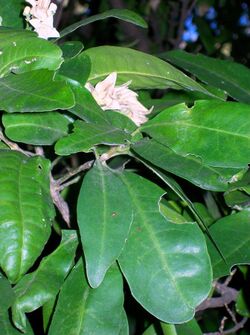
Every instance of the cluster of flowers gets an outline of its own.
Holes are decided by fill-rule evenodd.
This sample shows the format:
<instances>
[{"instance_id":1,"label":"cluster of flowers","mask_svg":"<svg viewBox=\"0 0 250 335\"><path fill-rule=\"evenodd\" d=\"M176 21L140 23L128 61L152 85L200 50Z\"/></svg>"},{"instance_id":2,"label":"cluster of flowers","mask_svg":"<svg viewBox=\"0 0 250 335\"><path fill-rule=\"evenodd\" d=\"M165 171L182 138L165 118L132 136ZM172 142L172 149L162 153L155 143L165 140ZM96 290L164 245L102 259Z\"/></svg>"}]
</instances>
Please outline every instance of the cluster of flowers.
<instances>
[{"instance_id":1,"label":"cluster of flowers","mask_svg":"<svg viewBox=\"0 0 250 335\"><path fill-rule=\"evenodd\" d=\"M85 87L89 90L96 101L103 110L113 110L122 113L128 117L138 126L144 123L148 120L146 116L148 114L152 111L152 108L149 110L140 103L135 92L128 88L131 82L130 81L116 87L117 73L113 71L107 78L100 82L94 87L88 82ZM53 26L53 17L56 11L57 6L49 0L25 0L33 7L26 6L23 13L26 18L26 21L34 27L39 37L46 39L53 37L58 37L60 36L58 32Z\"/></svg>"},{"instance_id":2,"label":"cluster of flowers","mask_svg":"<svg viewBox=\"0 0 250 335\"><path fill-rule=\"evenodd\" d=\"M23 14L26 18L26 21L35 28L35 32L37 32L38 36L42 38L47 39L51 37L55 37L55 38L60 36L58 31L54 28L53 23L53 17L57 9L57 5L53 3L49 0L25 0L33 7L27 6L25 8Z\"/></svg>"}]
</instances>

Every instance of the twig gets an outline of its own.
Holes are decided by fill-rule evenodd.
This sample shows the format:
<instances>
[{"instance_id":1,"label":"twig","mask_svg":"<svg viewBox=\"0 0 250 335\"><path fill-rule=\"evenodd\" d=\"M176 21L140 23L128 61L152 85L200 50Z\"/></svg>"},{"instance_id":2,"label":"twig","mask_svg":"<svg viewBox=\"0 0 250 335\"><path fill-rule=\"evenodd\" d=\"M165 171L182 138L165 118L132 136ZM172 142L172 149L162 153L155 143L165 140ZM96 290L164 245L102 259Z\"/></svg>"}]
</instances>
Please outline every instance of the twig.
<instances>
[{"instance_id":1,"label":"twig","mask_svg":"<svg viewBox=\"0 0 250 335\"><path fill-rule=\"evenodd\" d=\"M219 331L220 332L215 332L205 333L202 335L227 335L232 334L236 332L242 328L243 328L248 319L249 318L245 317L233 327L227 330L221 332Z\"/></svg>"},{"instance_id":2,"label":"twig","mask_svg":"<svg viewBox=\"0 0 250 335\"><path fill-rule=\"evenodd\" d=\"M15 143L6 138L3 133L0 127L0 140L6 144L11 150L18 151L27 156L35 156L35 154L29 151L26 151L22 149Z\"/></svg>"},{"instance_id":3,"label":"twig","mask_svg":"<svg viewBox=\"0 0 250 335\"><path fill-rule=\"evenodd\" d=\"M55 205L58 209L64 220L68 226L69 228L70 226L70 216L68 204L66 202L61 196L59 191L57 187L58 187L58 185L57 183L54 179L52 175L50 175L50 188L51 196Z\"/></svg>"},{"instance_id":4,"label":"twig","mask_svg":"<svg viewBox=\"0 0 250 335\"><path fill-rule=\"evenodd\" d=\"M82 177L78 176L73 179L65 183L58 186L57 189L57 190L61 191L71 185L77 183L80 179Z\"/></svg>"},{"instance_id":5,"label":"twig","mask_svg":"<svg viewBox=\"0 0 250 335\"><path fill-rule=\"evenodd\" d=\"M217 292L221 294L221 297L216 297L208 298L197 307L196 311L200 311L213 308L224 307L234 301L236 301L238 295L238 291L236 289L229 287L228 286L224 284L216 283L215 288Z\"/></svg>"},{"instance_id":6,"label":"twig","mask_svg":"<svg viewBox=\"0 0 250 335\"><path fill-rule=\"evenodd\" d=\"M223 331L225 327L225 323L227 319L227 317L223 317L221 321L221 323L219 329L219 330L220 335Z\"/></svg>"},{"instance_id":7,"label":"twig","mask_svg":"<svg viewBox=\"0 0 250 335\"><path fill-rule=\"evenodd\" d=\"M50 180L50 189L52 198L55 205L62 216L62 217L68 226L69 228L70 226L70 213L69 208L67 203L62 197L60 193L63 189L79 181L79 176L69 181L68 180L77 174L85 170L89 169L92 165L94 161L95 160L91 160L70 171L65 175L59 179L55 180L51 173Z\"/></svg>"},{"instance_id":8,"label":"twig","mask_svg":"<svg viewBox=\"0 0 250 335\"><path fill-rule=\"evenodd\" d=\"M58 187L60 187L60 185L66 182L66 181L74 176L79 173L86 170L90 169L94 161L95 160L91 160L81 165L75 169L69 171L67 174L60 178L56 180Z\"/></svg>"},{"instance_id":9,"label":"twig","mask_svg":"<svg viewBox=\"0 0 250 335\"><path fill-rule=\"evenodd\" d=\"M36 146L34 147L36 155L43 156L44 158L44 151L43 147L40 146Z\"/></svg>"}]
</instances>

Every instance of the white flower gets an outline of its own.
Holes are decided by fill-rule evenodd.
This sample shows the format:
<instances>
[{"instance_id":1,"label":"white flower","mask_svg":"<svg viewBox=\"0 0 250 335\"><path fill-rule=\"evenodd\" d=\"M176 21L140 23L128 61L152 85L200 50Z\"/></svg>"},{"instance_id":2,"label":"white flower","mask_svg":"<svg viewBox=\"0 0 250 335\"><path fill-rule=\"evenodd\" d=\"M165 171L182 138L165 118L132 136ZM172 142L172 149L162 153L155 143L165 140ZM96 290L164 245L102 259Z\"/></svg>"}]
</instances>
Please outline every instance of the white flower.
<instances>
[{"instance_id":1,"label":"white flower","mask_svg":"<svg viewBox=\"0 0 250 335\"><path fill-rule=\"evenodd\" d=\"M39 37L46 39L53 37L60 37L59 33L53 26L53 16L55 13L57 8L57 4L51 3L51 0L25 0L33 7L26 6L24 9L23 14L28 22L34 27L36 32L37 32Z\"/></svg>"},{"instance_id":2,"label":"white flower","mask_svg":"<svg viewBox=\"0 0 250 335\"><path fill-rule=\"evenodd\" d=\"M113 72L105 79L97 84L95 87L89 83L84 86L89 90L96 101L100 106L104 110L114 110L120 112L128 117L138 126L144 123L148 120L146 116L148 114L152 111L152 108L149 110L137 100L138 95L127 87L130 85L131 81L121 85L115 86L116 81L117 77L117 73Z\"/></svg>"}]
</instances>

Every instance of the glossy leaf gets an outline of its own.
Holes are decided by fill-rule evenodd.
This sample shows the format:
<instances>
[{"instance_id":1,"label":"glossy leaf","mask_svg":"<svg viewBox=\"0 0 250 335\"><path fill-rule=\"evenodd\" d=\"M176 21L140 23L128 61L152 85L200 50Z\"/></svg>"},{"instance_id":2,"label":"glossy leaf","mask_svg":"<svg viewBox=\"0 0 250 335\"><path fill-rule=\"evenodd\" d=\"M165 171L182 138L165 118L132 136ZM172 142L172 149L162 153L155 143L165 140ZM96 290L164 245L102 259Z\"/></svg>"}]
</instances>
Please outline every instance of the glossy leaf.
<instances>
[{"instance_id":1,"label":"glossy leaf","mask_svg":"<svg viewBox=\"0 0 250 335\"><path fill-rule=\"evenodd\" d=\"M249 247L250 239L248 232L250 231L250 210L245 210L238 213L227 216L219 220L210 227L209 231L216 241L224 256L227 263L223 261L215 248L211 244L208 240L208 248L212 263L214 275L214 278L218 278L229 274L231 269L234 265L241 264L250 264L250 251Z\"/></svg>"},{"instance_id":2,"label":"glossy leaf","mask_svg":"<svg viewBox=\"0 0 250 335\"><path fill-rule=\"evenodd\" d=\"M144 159L164 170L172 173L189 181L200 188L215 191L226 191L233 180L237 179L237 174L240 170L236 168L221 168L210 166L204 163L202 159L192 154L188 154L183 156L170 149L170 148L152 139L150 140L146 140L136 143L131 148Z\"/></svg>"},{"instance_id":3,"label":"glossy leaf","mask_svg":"<svg viewBox=\"0 0 250 335\"><path fill-rule=\"evenodd\" d=\"M195 307L207 296L211 286L211 268L203 235L196 224L171 224L160 214L158 204L160 198L164 192L161 188L141 177L131 173L125 173L122 178L128 189L134 208L134 219L129 236L119 260L120 267L130 287L133 296L145 309L159 319L169 323L179 323L187 321L193 317ZM166 305L166 296L168 301Z\"/></svg>"},{"instance_id":4,"label":"glossy leaf","mask_svg":"<svg viewBox=\"0 0 250 335\"><path fill-rule=\"evenodd\" d=\"M23 28L24 21L22 16L20 14L23 8L23 1L21 0L7 0L9 1L4 1L1 3L0 12L0 17L2 18L2 22L1 25L7 27Z\"/></svg>"},{"instance_id":5,"label":"glossy leaf","mask_svg":"<svg viewBox=\"0 0 250 335\"><path fill-rule=\"evenodd\" d=\"M1 77L11 72L20 73L34 70L43 69L54 70L58 69L62 62L63 61L61 49L56 45L43 39L37 37L36 33L26 30L0 29L0 77Z\"/></svg>"},{"instance_id":6,"label":"glossy leaf","mask_svg":"<svg viewBox=\"0 0 250 335\"><path fill-rule=\"evenodd\" d=\"M92 334L99 335L128 335L128 331L120 333L124 320L123 299L123 285L121 275L116 267L112 267L107 273L103 283L96 289L91 289L88 284L85 275L82 261L80 260L65 282L61 291L54 316L49 331L49 335L88 335Z\"/></svg>"},{"instance_id":7,"label":"glossy leaf","mask_svg":"<svg viewBox=\"0 0 250 335\"><path fill-rule=\"evenodd\" d=\"M167 109L141 127L142 131L147 133L157 141L169 147L176 153L183 156L189 155L193 155L201 159L203 164L216 167L237 168L242 169L246 167L249 161L250 155L250 126L249 115L250 109L248 105L238 103L228 102L207 101L197 101L191 109L184 104L180 104Z\"/></svg>"},{"instance_id":8,"label":"glossy leaf","mask_svg":"<svg viewBox=\"0 0 250 335\"><path fill-rule=\"evenodd\" d=\"M79 117L79 118L91 123L105 124L109 123L106 117L104 112L98 104L97 104L92 95L86 88L80 85L75 85L71 84L71 88L75 96L76 103L74 107L70 109L70 112Z\"/></svg>"},{"instance_id":9,"label":"glossy leaf","mask_svg":"<svg viewBox=\"0 0 250 335\"><path fill-rule=\"evenodd\" d=\"M57 140L62 137L66 136L68 132L68 127L71 122L69 118L57 112L48 112L46 113L36 113L14 114L4 114L2 120L3 124L5 128L5 133L9 139L14 141L19 142L35 145L51 145Z\"/></svg>"},{"instance_id":10,"label":"glossy leaf","mask_svg":"<svg viewBox=\"0 0 250 335\"><path fill-rule=\"evenodd\" d=\"M75 103L73 94L68 84L61 81L53 81L54 72L46 70L37 70L17 75L12 74L4 78L0 79L0 95L1 93L0 109L1 109L9 113L20 112L38 112L51 111L57 109L67 109L73 107Z\"/></svg>"},{"instance_id":11,"label":"glossy leaf","mask_svg":"<svg viewBox=\"0 0 250 335\"><path fill-rule=\"evenodd\" d=\"M101 46L86 50L82 53L89 57L91 62L91 69L90 76L88 80L94 83L101 81L112 72L117 72L118 76L118 83L123 83L132 80L130 87L136 89L150 89L159 88L164 89L169 87L177 89L184 89L201 92L207 95L212 95L207 90L200 85L166 62L154 56L142 52L127 48L111 46Z\"/></svg>"},{"instance_id":12,"label":"glossy leaf","mask_svg":"<svg viewBox=\"0 0 250 335\"><path fill-rule=\"evenodd\" d=\"M176 50L165 53L167 54L163 57L169 60L174 64L186 70L201 80L209 84L219 88L227 92L232 97L241 102L250 103L250 71L248 68L241 64L227 60L221 60L205 56L200 54L196 55L193 55L184 51Z\"/></svg>"},{"instance_id":13,"label":"glossy leaf","mask_svg":"<svg viewBox=\"0 0 250 335\"><path fill-rule=\"evenodd\" d=\"M76 56L82 51L84 47L82 43L83 42L77 41L66 41L66 42L60 45L59 45L63 53L63 57L65 60L68 59L72 58Z\"/></svg>"},{"instance_id":14,"label":"glossy leaf","mask_svg":"<svg viewBox=\"0 0 250 335\"><path fill-rule=\"evenodd\" d=\"M21 331L25 331L26 327L26 320L25 313L34 311L50 300L55 297L63 284L64 280L71 268L75 256L75 252L78 242L77 236L75 232L71 230L63 231L61 244L57 248L55 251L48 256L43 258L37 270L24 276L15 287L16 299L15 303L12 307L13 322Z\"/></svg>"},{"instance_id":15,"label":"glossy leaf","mask_svg":"<svg viewBox=\"0 0 250 335\"><path fill-rule=\"evenodd\" d=\"M29 269L40 254L50 234L50 227L54 217L54 209L50 195L49 177L50 165L48 161L40 157L29 158L18 152L2 150L0 153L0 253L0 263L3 270L11 282L16 282Z\"/></svg>"},{"instance_id":16,"label":"glossy leaf","mask_svg":"<svg viewBox=\"0 0 250 335\"><path fill-rule=\"evenodd\" d=\"M132 206L127 190L120 179L118 173L114 172L104 165L97 161L96 165L84 177L79 196L77 206L77 217L86 263L86 268L88 280L92 287L97 287L101 284L106 272L111 265L119 256L125 243L133 217Z\"/></svg>"},{"instance_id":17,"label":"glossy leaf","mask_svg":"<svg viewBox=\"0 0 250 335\"><path fill-rule=\"evenodd\" d=\"M96 21L103 20L107 18L116 18L139 26L145 28L147 28L147 24L142 17L135 13L135 12L125 9L111 9L111 10L104 12L100 14L94 15L88 18L86 18L71 25L64 29L60 32L60 38L62 38L67 35L73 32L77 29L84 26L94 22Z\"/></svg>"},{"instance_id":18,"label":"glossy leaf","mask_svg":"<svg viewBox=\"0 0 250 335\"><path fill-rule=\"evenodd\" d=\"M73 153L82 152L89 152L95 145L102 144L110 145L125 144L126 140L130 140L130 135L124 131L117 128L115 128L110 125L102 125L87 123L79 120L74 123L74 132L66 137L62 138L56 143L55 150L58 155L68 155Z\"/></svg>"}]
</instances>

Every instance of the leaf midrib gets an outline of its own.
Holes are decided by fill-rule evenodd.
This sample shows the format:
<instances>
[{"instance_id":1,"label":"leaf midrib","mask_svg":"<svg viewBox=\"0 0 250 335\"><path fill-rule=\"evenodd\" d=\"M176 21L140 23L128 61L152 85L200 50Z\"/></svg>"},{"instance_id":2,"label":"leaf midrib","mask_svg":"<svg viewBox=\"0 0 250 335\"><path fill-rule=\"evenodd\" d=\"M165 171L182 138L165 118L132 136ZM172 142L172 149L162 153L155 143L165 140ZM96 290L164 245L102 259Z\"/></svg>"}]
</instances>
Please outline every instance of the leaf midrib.
<instances>
[{"instance_id":1,"label":"leaf midrib","mask_svg":"<svg viewBox=\"0 0 250 335\"><path fill-rule=\"evenodd\" d=\"M172 122L163 121L159 123L158 122L154 122L153 124L146 125L142 127L142 130L149 128L160 127L160 128L163 126L172 126L176 125L185 126L188 128L195 128L204 129L213 132L225 134L237 137L245 138L249 140L250 140L250 136L237 133L233 133L233 132L216 128L213 128L201 125L195 124L191 124L187 122L180 121L176 121Z\"/></svg>"},{"instance_id":2,"label":"leaf midrib","mask_svg":"<svg viewBox=\"0 0 250 335\"><path fill-rule=\"evenodd\" d=\"M133 203L139 214L142 218L144 220L141 220L142 223L149 236L150 236L154 246L155 246L155 249L160 257L159 258L164 268L168 270L168 273L172 283L176 290L179 294L179 296L184 303L189 309L193 307L189 306L186 300L178 286L177 283L172 275L170 269L169 271L169 266L166 260L163 256L161 250L161 248L159 244L156 236L148 221L148 217L144 214L143 210L141 210L140 201L135 195L134 192L126 178L126 177L121 176L122 179L126 185L130 194ZM163 219L162 215L161 218ZM160 212L159 215L161 215Z\"/></svg>"}]
</instances>

